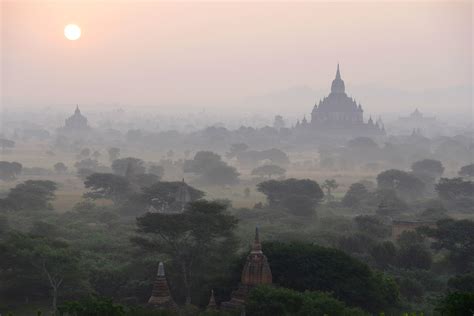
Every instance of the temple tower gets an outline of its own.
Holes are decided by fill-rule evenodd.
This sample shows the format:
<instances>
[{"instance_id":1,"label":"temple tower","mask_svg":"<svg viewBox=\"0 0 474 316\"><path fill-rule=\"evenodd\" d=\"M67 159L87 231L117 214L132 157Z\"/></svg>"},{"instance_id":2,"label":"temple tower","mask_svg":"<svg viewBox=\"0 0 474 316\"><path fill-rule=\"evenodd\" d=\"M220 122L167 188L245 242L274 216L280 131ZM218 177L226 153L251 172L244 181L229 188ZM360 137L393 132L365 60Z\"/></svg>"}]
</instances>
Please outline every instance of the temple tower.
<instances>
[{"instance_id":1,"label":"temple tower","mask_svg":"<svg viewBox=\"0 0 474 316\"><path fill-rule=\"evenodd\" d=\"M272 275L270 267L267 260L267 257L263 254L259 236L259 230L257 226L255 233L255 237L250 254L248 256L241 275L241 281L237 290L232 293L230 301L221 303L222 308L227 309L238 309L242 310L249 292L253 287L266 284L268 285L272 284Z\"/></svg>"},{"instance_id":2,"label":"temple tower","mask_svg":"<svg viewBox=\"0 0 474 316\"><path fill-rule=\"evenodd\" d=\"M152 294L148 302L148 304L155 308L162 309L178 309L177 305L174 301L170 293L167 280L165 274L164 265L160 261L157 274L153 287Z\"/></svg>"}]
</instances>

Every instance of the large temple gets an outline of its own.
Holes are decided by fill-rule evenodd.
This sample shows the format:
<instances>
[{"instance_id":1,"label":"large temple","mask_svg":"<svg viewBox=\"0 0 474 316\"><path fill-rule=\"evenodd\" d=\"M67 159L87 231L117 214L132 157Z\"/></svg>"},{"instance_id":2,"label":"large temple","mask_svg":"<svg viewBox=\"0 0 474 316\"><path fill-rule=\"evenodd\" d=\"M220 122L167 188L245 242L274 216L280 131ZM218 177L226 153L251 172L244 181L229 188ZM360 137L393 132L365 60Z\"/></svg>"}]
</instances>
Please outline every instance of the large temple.
<instances>
[{"instance_id":1,"label":"large temple","mask_svg":"<svg viewBox=\"0 0 474 316\"><path fill-rule=\"evenodd\" d=\"M65 124L64 129L69 130L82 131L87 130L91 127L88 126L87 118L81 114L80 110L78 106L77 105L74 114L70 117L65 120Z\"/></svg>"},{"instance_id":2,"label":"large temple","mask_svg":"<svg viewBox=\"0 0 474 316\"><path fill-rule=\"evenodd\" d=\"M59 131L73 134L78 133L82 133L90 131L90 127L89 127L87 118L83 115L82 114L77 104L74 114L65 120L65 125L59 129L61 130Z\"/></svg>"},{"instance_id":3,"label":"large temple","mask_svg":"<svg viewBox=\"0 0 474 316\"><path fill-rule=\"evenodd\" d=\"M375 123L371 116L368 121L364 123L364 112L361 104L356 102L354 98L348 96L345 91L345 84L341 77L339 65L338 63L335 79L332 82L330 94L315 104L311 114L311 121L307 122L306 118L303 118L302 122L297 121L296 128L302 130L316 130L321 134L331 134L355 136L376 136L385 134L384 126L380 119Z\"/></svg>"}]
</instances>

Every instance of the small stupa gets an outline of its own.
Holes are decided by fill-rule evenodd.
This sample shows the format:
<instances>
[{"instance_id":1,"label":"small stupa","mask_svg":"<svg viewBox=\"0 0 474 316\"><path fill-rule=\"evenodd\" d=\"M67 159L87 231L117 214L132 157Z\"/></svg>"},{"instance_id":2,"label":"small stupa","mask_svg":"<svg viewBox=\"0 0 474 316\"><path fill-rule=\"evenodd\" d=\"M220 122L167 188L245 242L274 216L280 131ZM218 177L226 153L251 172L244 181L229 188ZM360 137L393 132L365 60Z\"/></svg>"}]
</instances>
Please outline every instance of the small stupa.
<instances>
[{"instance_id":1,"label":"small stupa","mask_svg":"<svg viewBox=\"0 0 474 316\"><path fill-rule=\"evenodd\" d=\"M160 261L157 274L153 287L152 294L148 302L147 303L155 308L162 309L170 309L177 310L178 306L177 305L171 296L166 277L163 263Z\"/></svg>"}]
</instances>

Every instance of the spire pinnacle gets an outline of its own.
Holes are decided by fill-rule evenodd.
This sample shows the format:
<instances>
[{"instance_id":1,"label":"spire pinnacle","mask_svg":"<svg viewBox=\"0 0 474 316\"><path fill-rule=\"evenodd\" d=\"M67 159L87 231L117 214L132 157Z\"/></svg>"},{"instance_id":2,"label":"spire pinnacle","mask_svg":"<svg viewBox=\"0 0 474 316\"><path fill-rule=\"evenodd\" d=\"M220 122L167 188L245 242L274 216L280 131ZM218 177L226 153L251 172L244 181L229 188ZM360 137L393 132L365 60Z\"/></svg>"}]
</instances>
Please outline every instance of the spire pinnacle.
<instances>
[{"instance_id":1,"label":"spire pinnacle","mask_svg":"<svg viewBox=\"0 0 474 316\"><path fill-rule=\"evenodd\" d=\"M255 237L254 242L252 246L252 251L253 253L257 252L261 253L262 251L262 249L259 236L259 230L258 225L255 230Z\"/></svg>"},{"instance_id":2,"label":"spire pinnacle","mask_svg":"<svg viewBox=\"0 0 474 316\"><path fill-rule=\"evenodd\" d=\"M159 262L158 273L157 271L157 276L165 276L165 272L163 262Z\"/></svg>"},{"instance_id":3,"label":"spire pinnacle","mask_svg":"<svg viewBox=\"0 0 474 316\"><path fill-rule=\"evenodd\" d=\"M336 79L341 79L340 71L339 62L337 65Z\"/></svg>"}]
</instances>

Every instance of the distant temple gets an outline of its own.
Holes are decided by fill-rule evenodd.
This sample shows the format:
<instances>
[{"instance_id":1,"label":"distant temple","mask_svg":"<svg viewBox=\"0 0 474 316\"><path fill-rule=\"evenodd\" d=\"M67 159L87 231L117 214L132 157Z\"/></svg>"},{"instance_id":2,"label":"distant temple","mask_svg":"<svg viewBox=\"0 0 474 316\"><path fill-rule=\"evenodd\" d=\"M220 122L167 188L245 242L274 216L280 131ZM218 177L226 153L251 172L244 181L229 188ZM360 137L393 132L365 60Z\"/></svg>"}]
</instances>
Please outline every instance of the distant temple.
<instances>
[{"instance_id":1,"label":"distant temple","mask_svg":"<svg viewBox=\"0 0 474 316\"><path fill-rule=\"evenodd\" d=\"M324 134L339 134L353 136L358 136L365 135L369 136L384 135L385 133L384 127L380 117L375 123L371 116L366 124L364 121L362 105L356 102L353 98L349 97L345 92L345 85L340 73L339 64L337 66L336 76L331 85L331 92L328 96L321 100L314 107L311 114L311 122L307 122L305 116L300 124L299 120L296 125L296 129L316 130Z\"/></svg>"},{"instance_id":2,"label":"distant temple","mask_svg":"<svg viewBox=\"0 0 474 316\"><path fill-rule=\"evenodd\" d=\"M263 253L259 237L259 231L256 227L255 239L250 253L244 266L241 277L241 281L237 290L232 293L230 301L224 302L220 305L224 309L239 310L243 309L247 297L251 289L259 285L272 284L272 273L266 257Z\"/></svg>"},{"instance_id":3,"label":"distant temple","mask_svg":"<svg viewBox=\"0 0 474 316\"><path fill-rule=\"evenodd\" d=\"M408 117L400 117L400 121L414 123L418 124L423 123L431 123L435 121L436 119L436 117L427 117L416 108Z\"/></svg>"},{"instance_id":4,"label":"distant temple","mask_svg":"<svg viewBox=\"0 0 474 316\"><path fill-rule=\"evenodd\" d=\"M82 115L78 106L77 105L74 114L65 120L65 126L60 129L62 132L77 133L86 132L90 130L87 119L86 117Z\"/></svg>"},{"instance_id":5,"label":"distant temple","mask_svg":"<svg viewBox=\"0 0 474 316\"><path fill-rule=\"evenodd\" d=\"M149 305L155 308L160 309L168 309L177 310L178 306L173 299L170 293L167 280L165 274L164 265L160 261L157 274L153 287L152 294L148 302Z\"/></svg>"}]
</instances>

